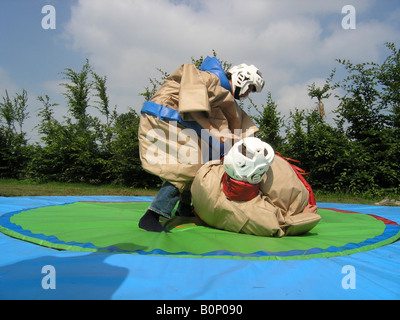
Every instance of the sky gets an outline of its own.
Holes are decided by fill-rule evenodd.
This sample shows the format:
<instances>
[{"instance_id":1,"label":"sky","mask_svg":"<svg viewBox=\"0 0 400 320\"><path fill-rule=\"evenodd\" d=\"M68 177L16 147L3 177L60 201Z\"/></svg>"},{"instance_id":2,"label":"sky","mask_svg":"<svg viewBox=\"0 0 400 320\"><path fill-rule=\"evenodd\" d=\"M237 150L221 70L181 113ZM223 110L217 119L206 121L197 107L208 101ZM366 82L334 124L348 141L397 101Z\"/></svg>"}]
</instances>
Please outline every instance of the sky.
<instances>
[{"instance_id":1,"label":"sky","mask_svg":"<svg viewBox=\"0 0 400 320\"><path fill-rule=\"evenodd\" d=\"M191 58L207 57L215 50L219 58L235 65L242 63L253 64L261 71L266 82L263 92L251 95L254 102L259 105L265 103L269 91L278 106L278 111L287 118L290 110L314 108L316 104L308 95L307 87L314 82L321 88L333 69L337 68L337 78L344 74L336 59L346 59L354 63L371 62L382 63L388 53L384 42L394 42L400 49L400 0L157 0L0 0L0 102L7 89L10 97L27 90L29 119L25 120L24 129L31 143L38 142L40 138L35 127L39 122L38 111L42 106L36 97L48 95L51 102L60 104L55 109L55 116L60 122L67 113L66 99L63 95L64 88L58 84L64 82L62 73L67 67L79 72L87 59L97 74L107 77L107 86L111 107L117 106L118 113L128 112L130 108L140 112L144 99L140 94L149 83L149 78L159 78L158 68L169 73L174 72L181 64L191 62ZM324 102L328 121L332 121L338 101L333 96ZM355 11L341 10L349 4ZM49 4L55 11L45 10ZM96 115L94 108L87 111Z\"/></svg>"}]
</instances>

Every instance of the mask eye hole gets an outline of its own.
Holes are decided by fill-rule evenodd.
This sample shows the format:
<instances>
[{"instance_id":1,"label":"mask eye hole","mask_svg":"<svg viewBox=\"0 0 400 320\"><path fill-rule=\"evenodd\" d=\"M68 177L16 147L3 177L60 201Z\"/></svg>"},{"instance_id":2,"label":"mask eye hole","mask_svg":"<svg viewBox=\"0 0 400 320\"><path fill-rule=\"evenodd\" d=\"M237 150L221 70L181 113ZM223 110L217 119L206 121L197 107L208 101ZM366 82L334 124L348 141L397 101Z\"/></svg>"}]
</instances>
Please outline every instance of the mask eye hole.
<instances>
[{"instance_id":1,"label":"mask eye hole","mask_svg":"<svg viewBox=\"0 0 400 320\"><path fill-rule=\"evenodd\" d=\"M254 153L253 153L248 150L247 149L245 144L243 143L242 145L241 152L244 156L250 159L253 159L254 157Z\"/></svg>"}]
</instances>

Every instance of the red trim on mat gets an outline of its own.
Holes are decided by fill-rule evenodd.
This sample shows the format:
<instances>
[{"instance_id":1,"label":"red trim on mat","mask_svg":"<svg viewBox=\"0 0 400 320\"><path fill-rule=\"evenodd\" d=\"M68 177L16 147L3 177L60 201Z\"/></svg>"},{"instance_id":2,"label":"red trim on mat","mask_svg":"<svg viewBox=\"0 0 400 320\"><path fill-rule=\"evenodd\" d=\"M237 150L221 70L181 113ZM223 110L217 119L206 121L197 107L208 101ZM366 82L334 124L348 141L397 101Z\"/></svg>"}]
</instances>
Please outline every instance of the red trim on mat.
<instances>
[{"instance_id":1,"label":"red trim on mat","mask_svg":"<svg viewBox=\"0 0 400 320\"><path fill-rule=\"evenodd\" d=\"M387 225L398 225L398 223L394 221L381 217L376 215L370 214L365 214L373 217L375 217L374 218L383 222ZM345 213L362 214L362 213L352 211L337 209L329 208L325 208L321 207L320 209L324 209L333 211Z\"/></svg>"},{"instance_id":2,"label":"red trim on mat","mask_svg":"<svg viewBox=\"0 0 400 320\"><path fill-rule=\"evenodd\" d=\"M377 219L378 220L382 221L387 225L397 225L399 224L395 222L382 217L371 214L367 214Z\"/></svg>"}]
</instances>

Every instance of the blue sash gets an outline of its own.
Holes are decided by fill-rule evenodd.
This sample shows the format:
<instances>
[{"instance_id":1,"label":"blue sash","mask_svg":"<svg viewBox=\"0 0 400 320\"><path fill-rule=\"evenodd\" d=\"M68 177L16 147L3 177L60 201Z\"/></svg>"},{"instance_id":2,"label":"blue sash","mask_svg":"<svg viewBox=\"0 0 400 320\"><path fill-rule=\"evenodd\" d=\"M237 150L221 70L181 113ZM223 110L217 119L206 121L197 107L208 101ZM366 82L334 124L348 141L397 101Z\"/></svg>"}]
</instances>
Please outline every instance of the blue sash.
<instances>
[{"instance_id":1,"label":"blue sash","mask_svg":"<svg viewBox=\"0 0 400 320\"><path fill-rule=\"evenodd\" d=\"M187 128L195 130L198 135L201 136L201 131L202 127L195 121L184 121L181 117L178 110L175 110L166 106L155 103L151 101L146 101L142 108L141 113L149 114L154 116L162 120L171 121L175 121Z\"/></svg>"},{"instance_id":2,"label":"blue sash","mask_svg":"<svg viewBox=\"0 0 400 320\"><path fill-rule=\"evenodd\" d=\"M206 71L210 72L214 74L220 79L221 85L224 88L229 91L231 91L231 87L228 78L227 78L220 61L215 57L212 57L212 58L208 56L203 62L199 69L202 71Z\"/></svg>"},{"instance_id":3,"label":"blue sash","mask_svg":"<svg viewBox=\"0 0 400 320\"><path fill-rule=\"evenodd\" d=\"M213 153L217 152L221 159L225 154L225 145L216 140L203 129L196 121L184 121L177 110L161 105L155 103L151 101L144 102L141 112L143 114L149 114L166 121L175 121L185 127L195 130L198 136L202 138L205 142L209 144L209 160L212 160ZM220 80L221 86L230 91L231 91L231 87L228 78L227 78L220 61L215 57L208 57L203 62L199 69L199 70L214 73Z\"/></svg>"},{"instance_id":4,"label":"blue sash","mask_svg":"<svg viewBox=\"0 0 400 320\"><path fill-rule=\"evenodd\" d=\"M213 158L213 154L217 154L221 160L224 155L224 144L219 142L208 133L206 129L202 131L203 128L195 121L184 121L177 110L150 101L144 103L140 114L147 114L155 116L161 120L168 121L175 121L183 126L187 128L193 129L197 134L200 137L208 144L209 148L208 153L208 160L217 160Z\"/></svg>"}]
</instances>

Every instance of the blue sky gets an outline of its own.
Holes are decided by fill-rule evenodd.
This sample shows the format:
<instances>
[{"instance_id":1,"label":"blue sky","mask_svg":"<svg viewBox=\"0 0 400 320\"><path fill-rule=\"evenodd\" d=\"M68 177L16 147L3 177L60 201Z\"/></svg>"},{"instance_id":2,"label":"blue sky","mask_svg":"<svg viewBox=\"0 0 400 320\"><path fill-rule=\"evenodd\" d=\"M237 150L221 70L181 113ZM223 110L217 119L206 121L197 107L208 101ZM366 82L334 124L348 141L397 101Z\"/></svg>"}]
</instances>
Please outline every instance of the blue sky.
<instances>
[{"instance_id":1,"label":"blue sky","mask_svg":"<svg viewBox=\"0 0 400 320\"><path fill-rule=\"evenodd\" d=\"M70 6L76 1L68 1L14 0L2 0L0 4L0 21L1 33L0 56L0 68L6 71L12 82L19 87L28 88L35 88L38 92L42 83L52 79L58 78L58 73L62 71L67 67L78 67L82 65L82 58L79 52L74 52L68 48L68 41L63 38L63 31L71 16ZM56 9L56 30L44 30L41 25L41 21L46 15L41 13L43 5L52 4Z\"/></svg>"},{"instance_id":2,"label":"blue sky","mask_svg":"<svg viewBox=\"0 0 400 320\"><path fill-rule=\"evenodd\" d=\"M36 100L36 96L48 94L53 102L59 103L55 115L61 120L67 109L60 85L63 80L61 73L66 67L79 71L87 58L99 75L106 75L111 104L117 106L120 113L127 112L129 108L140 110L143 99L139 94L148 83L149 78L158 76L157 67L171 73L192 57L209 56L214 48L220 58L236 64L243 63L254 64L262 71L267 84L265 92L253 96L256 103L263 103L269 90L283 115L287 115L294 107L309 108L315 104L307 95L307 86L313 82L322 85L333 68L339 68L335 58L349 59L356 63L368 61L382 62L387 52L383 42L395 42L400 49L400 0L249 0L245 2L237 0L16 0L0 0L0 96L4 95L6 88L11 96L24 89L28 92L30 117L24 126L32 142L38 141L38 136L33 128L39 121L36 115L40 105ZM342 6L351 4L356 10L356 30L344 30L340 24L344 16L341 12ZM53 5L56 11L56 30L43 30L41 23L45 15L41 12L44 5ZM331 99L325 102L329 121L333 118L332 111L338 102Z\"/></svg>"}]
</instances>

